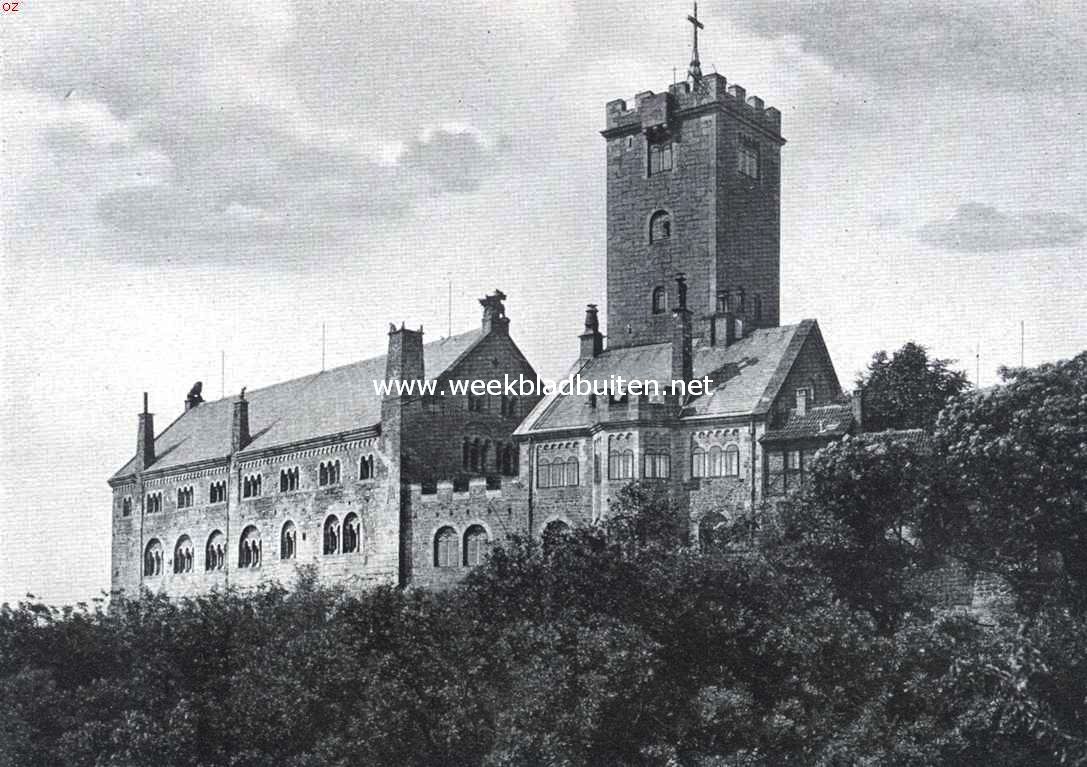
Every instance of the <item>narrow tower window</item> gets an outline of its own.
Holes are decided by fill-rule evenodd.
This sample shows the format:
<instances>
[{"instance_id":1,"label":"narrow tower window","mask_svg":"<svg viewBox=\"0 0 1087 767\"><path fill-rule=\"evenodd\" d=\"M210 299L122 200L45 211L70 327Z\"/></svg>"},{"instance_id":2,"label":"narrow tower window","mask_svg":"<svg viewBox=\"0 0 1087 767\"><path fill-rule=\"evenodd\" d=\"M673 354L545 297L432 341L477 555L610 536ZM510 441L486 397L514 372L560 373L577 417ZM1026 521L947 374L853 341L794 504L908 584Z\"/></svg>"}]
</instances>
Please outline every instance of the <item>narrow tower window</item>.
<instances>
[{"instance_id":1,"label":"narrow tower window","mask_svg":"<svg viewBox=\"0 0 1087 767\"><path fill-rule=\"evenodd\" d=\"M667 308L667 299L666 288L659 286L654 289L652 295L652 314L661 314L665 312Z\"/></svg>"},{"instance_id":2,"label":"narrow tower window","mask_svg":"<svg viewBox=\"0 0 1087 767\"><path fill-rule=\"evenodd\" d=\"M652 216L650 220L650 243L662 241L671 238L671 217L666 211L657 211Z\"/></svg>"},{"instance_id":3,"label":"narrow tower window","mask_svg":"<svg viewBox=\"0 0 1087 767\"><path fill-rule=\"evenodd\" d=\"M739 172L753 179L759 179L759 148L757 142L741 135L740 139L738 155L737 154Z\"/></svg>"},{"instance_id":4,"label":"narrow tower window","mask_svg":"<svg viewBox=\"0 0 1087 767\"><path fill-rule=\"evenodd\" d=\"M670 171L673 167L673 146L670 141L650 145L649 150L649 175L655 175L665 171Z\"/></svg>"}]
</instances>

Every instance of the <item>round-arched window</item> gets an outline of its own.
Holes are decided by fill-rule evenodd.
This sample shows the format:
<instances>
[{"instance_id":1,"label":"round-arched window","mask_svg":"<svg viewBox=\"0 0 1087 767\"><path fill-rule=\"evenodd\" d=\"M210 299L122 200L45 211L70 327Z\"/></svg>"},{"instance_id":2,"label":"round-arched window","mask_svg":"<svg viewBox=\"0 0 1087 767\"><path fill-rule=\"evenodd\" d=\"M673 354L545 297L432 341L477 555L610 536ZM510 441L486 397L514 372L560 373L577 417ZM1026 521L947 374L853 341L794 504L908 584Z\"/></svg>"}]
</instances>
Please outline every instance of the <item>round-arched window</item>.
<instances>
[{"instance_id":1,"label":"round-arched window","mask_svg":"<svg viewBox=\"0 0 1087 767\"><path fill-rule=\"evenodd\" d=\"M665 211L657 211L650 217L649 238L650 242L653 243L665 240L671 237L672 232L671 215Z\"/></svg>"}]
</instances>

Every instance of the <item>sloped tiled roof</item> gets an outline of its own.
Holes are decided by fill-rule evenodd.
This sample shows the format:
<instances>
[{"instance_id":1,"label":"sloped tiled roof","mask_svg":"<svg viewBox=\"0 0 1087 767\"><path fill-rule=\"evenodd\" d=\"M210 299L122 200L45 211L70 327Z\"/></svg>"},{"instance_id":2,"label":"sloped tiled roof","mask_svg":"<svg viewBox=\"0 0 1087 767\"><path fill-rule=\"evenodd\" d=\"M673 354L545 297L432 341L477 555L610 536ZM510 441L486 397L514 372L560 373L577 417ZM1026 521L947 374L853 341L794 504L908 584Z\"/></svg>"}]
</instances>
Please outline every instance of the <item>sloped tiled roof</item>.
<instances>
[{"instance_id":1,"label":"sloped tiled roof","mask_svg":"<svg viewBox=\"0 0 1087 767\"><path fill-rule=\"evenodd\" d=\"M858 439L868 442L885 441L891 440L904 442L912 447L922 450L931 450L933 446L932 435L919 427L914 429L892 429L876 432L865 432L858 435Z\"/></svg>"},{"instance_id":2,"label":"sloped tiled roof","mask_svg":"<svg viewBox=\"0 0 1087 767\"><path fill-rule=\"evenodd\" d=\"M727 347L696 342L692 349L694 377L709 376L716 384L708 395L691 398L684 406L682 417L763 413L768 410L806 339L817 325L814 320L806 320L796 325L761 329ZM584 363L580 370L573 370L583 379L603 383L620 374L624 379L655 380L664 389L671 381L671 343L663 343L610 349ZM553 392L541 400L515 433L523 434L591 426L595 418L586 396L564 396Z\"/></svg>"},{"instance_id":3,"label":"sloped tiled roof","mask_svg":"<svg viewBox=\"0 0 1087 767\"><path fill-rule=\"evenodd\" d=\"M812 438L834 438L842 436L849 432L853 424L852 407L847 404L834 404L809 408L805 415L798 415L794 410L780 427L767 431L762 438L762 442L782 441Z\"/></svg>"},{"instance_id":4,"label":"sloped tiled roof","mask_svg":"<svg viewBox=\"0 0 1087 767\"><path fill-rule=\"evenodd\" d=\"M365 428L380 423L381 397L374 389L372 381L384 380L387 356L383 355L247 392L252 441L244 450L251 452ZM204 403L184 413L155 438L156 461L148 469L154 471L230 455L234 396ZM424 344L424 364L429 378L434 379L451 368L486 336L481 328L469 332ZM131 475L136 468L134 456L113 477Z\"/></svg>"}]
</instances>

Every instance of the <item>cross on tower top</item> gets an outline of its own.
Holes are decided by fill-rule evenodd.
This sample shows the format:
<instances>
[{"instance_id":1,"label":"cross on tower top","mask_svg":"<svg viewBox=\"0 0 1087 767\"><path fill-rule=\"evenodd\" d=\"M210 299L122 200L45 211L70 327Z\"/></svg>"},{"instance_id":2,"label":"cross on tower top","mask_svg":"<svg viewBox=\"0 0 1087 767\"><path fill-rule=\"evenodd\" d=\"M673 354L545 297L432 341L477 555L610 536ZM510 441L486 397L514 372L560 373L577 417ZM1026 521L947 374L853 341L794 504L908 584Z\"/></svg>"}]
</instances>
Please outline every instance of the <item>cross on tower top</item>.
<instances>
[{"instance_id":1,"label":"cross on tower top","mask_svg":"<svg viewBox=\"0 0 1087 767\"><path fill-rule=\"evenodd\" d=\"M698 33L699 29L704 29L704 24L697 18L697 2L694 2L693 15L688 15L687 20L692 26L692 58L688 70L688 77L695 82L699 81L702 75L699 58L698 47Z\"/></svg>"}]
</instances>

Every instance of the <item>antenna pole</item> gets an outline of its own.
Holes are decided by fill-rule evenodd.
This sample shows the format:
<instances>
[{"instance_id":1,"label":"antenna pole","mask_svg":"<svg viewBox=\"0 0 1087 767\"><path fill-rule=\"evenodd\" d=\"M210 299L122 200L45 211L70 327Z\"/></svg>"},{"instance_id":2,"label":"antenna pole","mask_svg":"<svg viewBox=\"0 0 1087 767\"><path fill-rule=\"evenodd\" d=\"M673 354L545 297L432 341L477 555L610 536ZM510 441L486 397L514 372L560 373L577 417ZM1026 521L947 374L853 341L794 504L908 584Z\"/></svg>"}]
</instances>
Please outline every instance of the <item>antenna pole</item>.
<instances>
[{"instance_id":1,"label":"antenna pole","mask_svg":"<svg viewBox=\"0 0 1087 767\"><path fill-rule=\"evenodd\" d=\"M220 372L221 380L221 398L225 398L225 350L221 350L221 368Z\"/></svg>"},{"instance_id":2,"label":"antenna pole","mask_svg":"<svg viewBox=\"0 0 1087 767\"><path fill-rule=\"evenodd\" d=\"M975 380L977 388L980 388L980 343L976 343L976 375Z\"/></svg>"},{"instance_id":3,"label":"antenna pole","mask_svg":"<svg viewBox=\"0 0 1087 767\"><path fill-rule=\"evenodd\" d=\"M326 351L326 323L322 322L321 350L321 371L325 371Z\"/></svg>"}]
</instances>

